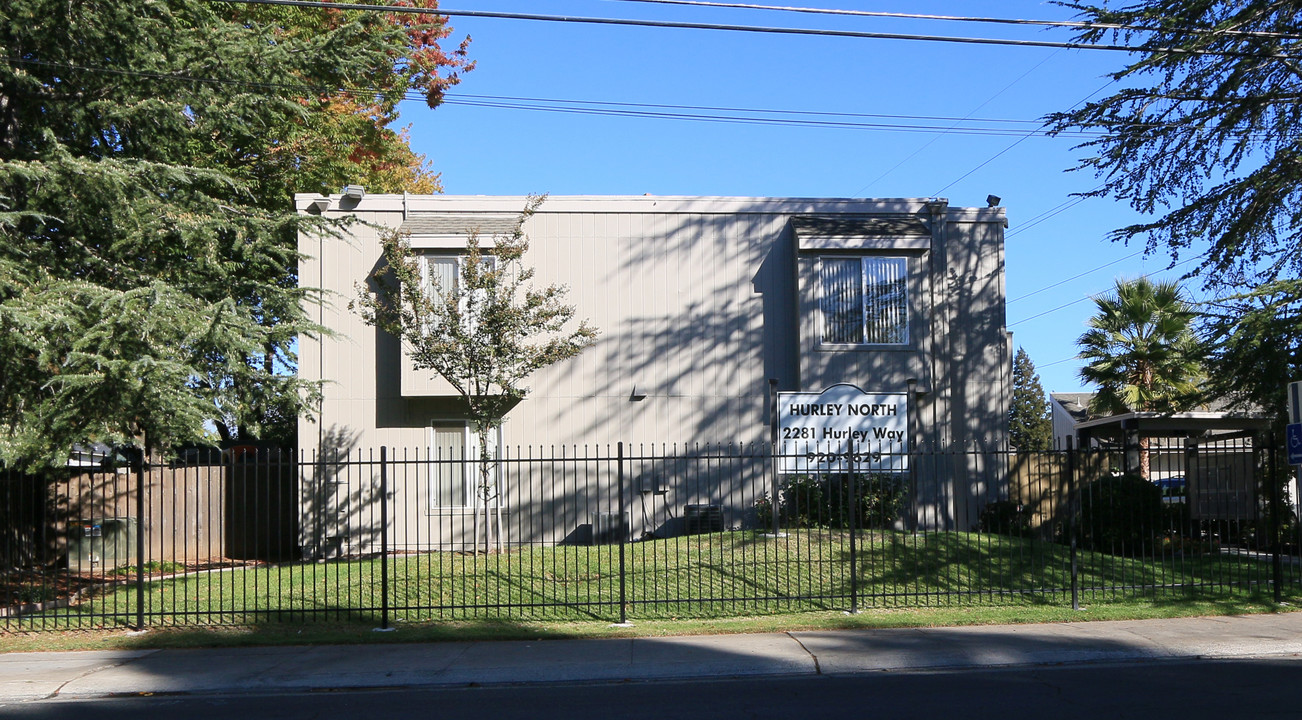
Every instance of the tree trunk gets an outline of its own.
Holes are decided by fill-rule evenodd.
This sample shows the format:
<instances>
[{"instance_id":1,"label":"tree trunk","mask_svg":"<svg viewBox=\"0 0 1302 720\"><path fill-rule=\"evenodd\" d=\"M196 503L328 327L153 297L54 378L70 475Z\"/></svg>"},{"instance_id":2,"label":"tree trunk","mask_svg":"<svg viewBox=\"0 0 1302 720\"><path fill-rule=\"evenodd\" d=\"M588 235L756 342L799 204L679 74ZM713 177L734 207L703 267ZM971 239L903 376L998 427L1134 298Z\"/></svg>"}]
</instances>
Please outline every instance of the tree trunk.
<instances>
[{"instance_id":1,"label":"tree trunk","mask_svg":"<svg viewBox=\"0 0 1302 720\"><path fill-rule=\"evenodd\" d=\"M489 443L488 434L495 428L487 423L477 423L480 457L479 467L480 473L479 493L483 506L483 515L485 527L485 553L500 549L500 514L498 518L498 531L495 537L490 511L490 503L496 500L496 488L493 479L495 463L489 451ZM479 537L476 531L476 543ZM476 523L478 520L478 513L476 513Z\"/></svg>"}]
</instances>

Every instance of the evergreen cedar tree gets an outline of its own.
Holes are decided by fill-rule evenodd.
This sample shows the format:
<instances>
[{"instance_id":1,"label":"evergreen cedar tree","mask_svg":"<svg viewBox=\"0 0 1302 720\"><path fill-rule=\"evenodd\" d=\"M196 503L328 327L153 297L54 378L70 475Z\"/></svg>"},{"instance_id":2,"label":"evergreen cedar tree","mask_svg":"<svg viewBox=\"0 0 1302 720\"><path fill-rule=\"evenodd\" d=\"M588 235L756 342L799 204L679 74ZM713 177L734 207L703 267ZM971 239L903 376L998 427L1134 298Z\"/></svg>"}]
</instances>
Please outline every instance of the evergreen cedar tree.
<instances>
[{"instance_id":1,"label":"evergreen cedar tree","mask_svg":"<svg viewBox=\"0 0 1302 720\"><path fill-rule=\"evenodd\" d=\"M1119 198L1152 219L1113 231L1113 240L1144 242L1150 252L1168 251L1174 261L1184 255L1200 259L1195 274L1217 299L1201 307L1200 335L1210 344L1207 388L1213 395L1272 413L1280 427L1285 420L1285 383L1302 377L1302 173L1302 37L1302 1L1144 0L1117 8L1067 2L1096 27L1081 30L1079 39L1088 43L1121 41L1140 48L1133 61L1113 74L1122 89L1105 98L1046 118L1051 131L1084 130L1102 134L1082 147L1088 154L1079 167L1094 171L1104 182L1088 195Z\"/></svg>"},{"instance_id":2,"label":"evergreen cedar tree","mask_svg":"<svg viewBox=\"0 0 1302 720\"><path fill-rule=\"evenodd\" d=\"M156 450L205 439L204 423L215 420L226 438L291 439L297 417L310 411L315 388L294 378L294 338L319 332L302 308L316 292L298 287L296 239L300 231L331 233L339 226L295 213L291 194L364 182L378 190L431 189L437 180L392 124L397 103L410 89L423 92L432 106L469 66L464 43L448 54L438 49L449 30L440 17L243 6L199 0L81 0L6 0L0 9L0 194L0 462L35 467L61 464L73 444L94 441L147 445Z\"/></svg>"},{"instance_id":3,"label":"evergreen cedar tree","mask_svg":"<svg viewBox=\"0 0 1302 720\"><path fill-rule=\"evenodd\" d=\"M1052 449L1053 432L1050 408L1042 384L1028 353L1019 347L1014 359L1013 370L1013 392L1009 420L1009 438L1011 446L1020 451L1042 451Z\"/></svg>"}]
</instances>

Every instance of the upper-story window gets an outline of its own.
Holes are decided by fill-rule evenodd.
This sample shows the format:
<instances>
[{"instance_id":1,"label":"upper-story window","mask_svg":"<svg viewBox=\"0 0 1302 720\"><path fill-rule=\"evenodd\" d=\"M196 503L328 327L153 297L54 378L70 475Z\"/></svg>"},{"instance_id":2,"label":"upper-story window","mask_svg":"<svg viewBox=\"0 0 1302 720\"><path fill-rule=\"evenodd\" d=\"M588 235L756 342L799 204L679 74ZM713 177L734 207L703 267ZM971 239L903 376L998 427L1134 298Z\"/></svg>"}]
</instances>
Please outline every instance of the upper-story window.
<instances>
[{"instance_id":1,"label":"upper-story window","mask_svg":"<svg viewBox=\"0 0 1302 720\"><path fill-rule=\"evenodd\" d=\"M422 281L423 289L427 295L443 295L454 290L458 283L460 262L459 256L453 255L439 255L427 254L422 256Z\"/></svg>"},{"instance_id":2,"label":"upper-story window","mask_svg":"<svg viewBox=\"0 0 1302 720\"><path fill-rule=\"evenodd\" d=\"M461 269L466 257L457 255L428 253L421 256L421 282L424 293L430 297L446 298L451 294L457 294L459 298L459 305L464 321L475 322L470 316L471 309L468 297L461 295ZM481 260L485 269L495 269L497 258L491 255L482 255Z\"/></svg>"},{"instance_id":3,"label":"upper-story window","mask_svg":"<svg viewBox=\"0 0 1302 720\"><path fill-rule=\"evenodd\" d=\"M909 344L908 289L907 258L898 257L863 256L859 257L821 257L819 272L822 322L821 337L823 344Z\"/></svg>"}]
</instances>

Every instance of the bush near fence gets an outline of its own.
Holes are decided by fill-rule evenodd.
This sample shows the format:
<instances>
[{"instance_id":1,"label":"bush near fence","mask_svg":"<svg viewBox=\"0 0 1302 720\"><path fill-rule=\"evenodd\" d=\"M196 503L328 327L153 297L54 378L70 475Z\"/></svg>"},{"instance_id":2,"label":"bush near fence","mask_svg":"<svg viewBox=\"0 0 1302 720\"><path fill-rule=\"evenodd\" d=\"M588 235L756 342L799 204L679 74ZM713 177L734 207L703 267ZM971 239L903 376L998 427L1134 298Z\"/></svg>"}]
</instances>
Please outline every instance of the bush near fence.
<instances>
[{"instance_id":1,"label":"bush near fence","mask_svg":"<svg viewBox=\"0 0 1302 720\"><path fill-rule=\"evenodd\" d=\"M870 529L894 527L900 523L908 498L907 478L897 473L816 474L796 474L782 482L778 496L778 528L794 528ZM770 493L766 493L755 503L756 523L759 528L774 527L773 499Z\"/></svg>"}]
</instances>

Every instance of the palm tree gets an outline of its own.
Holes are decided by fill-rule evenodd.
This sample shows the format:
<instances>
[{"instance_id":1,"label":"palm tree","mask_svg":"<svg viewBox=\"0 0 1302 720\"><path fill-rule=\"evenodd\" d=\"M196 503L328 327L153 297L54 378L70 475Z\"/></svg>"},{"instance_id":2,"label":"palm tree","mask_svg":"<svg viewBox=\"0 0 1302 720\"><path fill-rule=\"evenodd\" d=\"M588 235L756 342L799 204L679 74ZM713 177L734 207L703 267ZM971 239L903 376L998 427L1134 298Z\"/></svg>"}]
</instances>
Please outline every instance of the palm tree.
<instances>
[{"instance_id":1,"label":"palm tree","mask_svg":"<svg viewBox=\"0 0 1302 720\"><path fill-rule=\"evenodd\" d=\"M1178 412L1198 404L1202 349L1192 329L1196 314L1175 282L1154 282L1142 277L1134 280L1117 280L1114 293L1096 299L1096 313L1089 321L1089 329L1078 339L1079 357L1088 363L1079 373L1081 379L1100 388L1090 404L1090 412L1098 414L1123 414L1129 412ZM1148 478L1147 440L1141 440L1140 473Z\"/></svg>"}]
</instances>

